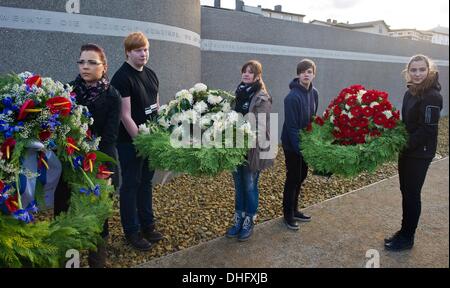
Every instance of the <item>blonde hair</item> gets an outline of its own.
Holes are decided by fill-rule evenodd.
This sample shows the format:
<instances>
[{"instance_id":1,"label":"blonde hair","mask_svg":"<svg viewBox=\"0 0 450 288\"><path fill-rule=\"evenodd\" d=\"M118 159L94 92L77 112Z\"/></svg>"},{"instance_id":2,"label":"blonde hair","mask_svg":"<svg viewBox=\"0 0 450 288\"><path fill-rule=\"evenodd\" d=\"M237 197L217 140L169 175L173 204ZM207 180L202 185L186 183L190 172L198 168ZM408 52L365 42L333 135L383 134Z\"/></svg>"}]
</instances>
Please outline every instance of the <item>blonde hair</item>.
<instances>
[{"instance_id":1,"label":"blonde hair","mask_svg":"<svg viewBox=\"0 0 450 288\"><path fill-rule=\"evenodd\" d=\"M243 73L247 70L248 66L253 73L254 73L256 79L256 77L260 78L256 81L259 82L261 85L261 90L263 90L266 94L267 92L266 86L262 78L263 74L263 69L262 65L259 61L255 60L250 60L243 65L241 69L241 73Z\"/></svg>"},{"instance_id":2,"label":"blonde hair","mask_svg":"<svg viewBox=\"0 0 450 288\"><path fill-rule=\"evenodd\" d=\"M144 33L140 32L133 32L126 37L124 41L124 46L126 58L128 58L127 53L135 49L143 47L149 47L149 42L147 38Z\"/></svg>"}]
</instances>

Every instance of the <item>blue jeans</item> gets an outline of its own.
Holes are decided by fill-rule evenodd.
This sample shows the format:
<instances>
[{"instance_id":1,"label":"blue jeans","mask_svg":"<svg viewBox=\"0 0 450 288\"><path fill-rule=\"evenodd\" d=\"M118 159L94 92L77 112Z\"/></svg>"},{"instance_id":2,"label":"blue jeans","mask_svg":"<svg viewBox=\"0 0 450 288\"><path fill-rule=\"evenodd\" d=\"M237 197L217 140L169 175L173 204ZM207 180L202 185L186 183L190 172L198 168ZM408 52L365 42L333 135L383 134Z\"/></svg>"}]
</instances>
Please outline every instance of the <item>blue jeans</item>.
<instances>
[{"instance_id":1,"label":"blue jeans","mask_svg":"<svg viewBox=\"0 0 450 288\"><path fill-rule=\"evenodd\" d=\"M154 223L154 217L152 207L152 180L154 172L149 169L148 159L137 156L137 153L132 143L119 143L117 146L121 170L122 182L120 189L120 213L122 225L125 235L131 235L137 233L141 227L146 228L150 226Z\"/></svg>"},{"instance_id":2,"label":"blue jeans","mask_svg":"<svg viewBox=\"0 0 450 288\"><path fill-rule=\"evenodd\" d=\"M235 186L235 208L236 212L240 213L245 212L245 214L252 217L256 215L258 206L258 201L259 195L258 186L259 172L252 172L247 165L238 166L233 173L232 172Z\"/></svg>"}]
</instances>

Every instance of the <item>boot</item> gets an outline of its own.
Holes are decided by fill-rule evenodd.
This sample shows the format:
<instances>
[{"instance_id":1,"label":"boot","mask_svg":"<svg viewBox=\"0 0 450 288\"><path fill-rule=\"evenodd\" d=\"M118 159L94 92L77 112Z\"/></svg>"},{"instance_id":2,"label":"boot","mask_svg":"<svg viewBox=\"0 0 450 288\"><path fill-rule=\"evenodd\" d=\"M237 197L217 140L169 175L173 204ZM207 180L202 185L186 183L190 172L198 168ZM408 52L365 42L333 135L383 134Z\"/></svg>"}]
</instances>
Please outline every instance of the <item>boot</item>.
<instances>
[{"instance_id":1,"label":"boot","mask_svg":"<svg viewBox=\"0 0 450 288\"><path fill-rule=\"evenodd\" d=\"M384 244L386 250L393 251L399 251L408 250L412 248L414 244L414 236L410 237L402 234L398 234L398 236L393 238L393 240Z\"/></svg>"},{"instance_id":2,"label":"boot","mask_svg":"<svg viewBox=\"0 0 450 288\"><path fill-rule=\"evenodd\" d=\"M107 255L106 246L105 242L97 245L97 251L89 251L88 259L88 263L90 268L106 268L106 261Z\"/></svg>"},{"instance_id":3,"label":"boot","mask_svg":"<svg viewBox=\"0 0 450 288\"><path fill-rule=\"evenodd\" d=\"M155 224L151 224L151 225L145 228L142 228L141 233L143 238L152 243L155 243L163 239L164 237L160 232L156 231L155 226Z\"/></svg>"},{"instance_id":4,"label":"boot","mask_svg":"<svg viewBox=\"0 0 450 288\"><path fill-rule=\"evenodd\" d=\"M228 229L226 233L226 237L231 238L235 238L238 236L241 229L244 218L242 216L242 212L240 212L236 211L234 217L234 225Z\"/></svg>"},{"instance_id":5,"label":"boot","mask_svg":"<svg viewBox=\"0 0 450 288\"><path fill-rule=\"evenodd\" d=\"M125 237L129 245L130 244L134 248L141 251L147 251L151 249L152 245L152 244L145 239L138 233L133 233L135 234L126 235Z\"/></svg>"}]
</instances>

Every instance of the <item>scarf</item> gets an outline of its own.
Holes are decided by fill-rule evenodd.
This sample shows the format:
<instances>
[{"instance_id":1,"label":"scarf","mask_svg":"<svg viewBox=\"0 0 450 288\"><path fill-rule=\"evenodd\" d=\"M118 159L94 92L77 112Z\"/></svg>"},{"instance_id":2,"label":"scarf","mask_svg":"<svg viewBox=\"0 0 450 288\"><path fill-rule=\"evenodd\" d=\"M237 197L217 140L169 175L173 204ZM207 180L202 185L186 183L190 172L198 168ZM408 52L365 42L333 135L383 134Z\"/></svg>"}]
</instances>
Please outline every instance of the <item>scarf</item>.
<instances>
[{"instance_id":1,"label":"scarf","mask_svg":"<svg viewBox=\"0 0 450 288\"><path fill-rule=\"evenodd\" d=\"M254 94L261 89L261 84L258 80L257 82L249 84L244 84L246 83L241 82L238 86L235 93L236 97L236 102L235 111L244 115L248 113L251 100Z\"/></svg>"},{"instance_id":2,"label":"scarf","mask_svg":"<svg viewBox=\"0 0 450 288\"><path fill-rule=\"evenodd\" d=\"M87 86L86 82L82 78L79 74L72 84L74 88L74 92L76 93L76 97L77 101L80 105L86 106L97 100L102 93L108 90L110 84L108 79L106 75L104 76L92 86Z\"/></svg>"}]
</instances>

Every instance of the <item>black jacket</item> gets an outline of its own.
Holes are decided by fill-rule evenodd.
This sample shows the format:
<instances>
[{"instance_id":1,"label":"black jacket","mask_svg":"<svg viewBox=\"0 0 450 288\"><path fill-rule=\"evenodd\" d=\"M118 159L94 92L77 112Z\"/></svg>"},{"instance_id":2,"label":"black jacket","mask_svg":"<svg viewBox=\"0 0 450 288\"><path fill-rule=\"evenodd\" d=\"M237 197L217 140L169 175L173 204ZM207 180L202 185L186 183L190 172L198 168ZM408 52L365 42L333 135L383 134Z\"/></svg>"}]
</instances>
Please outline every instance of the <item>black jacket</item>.
<instances>
[{"instance_id":1,"label":"black jacket","mask_svg":"<svg viewBox=\"0 0 450 288\"><path fill-rule=\"evenodd\" d=\"M115 147L119 129L121 109L121 95L111 84L108 89L101 94L96 100L86 105L92 115L94 122L90 128L93 134L93 135L101 137L101 139L98 150L114 158L115 158ZM73 92L77 93L76 86Z\"/></svg>"},{"instance_id":2,"label":"black jacket","mask_svg":"<svg viewBox=\"0 0 450 288\"><path fill-rule=\"evenodd\" d=\"M433 158L435 155L437 146L438 126L440 115L443 105L443 99L440 93L441 87L436 77L436 80L431 87L427 89L420 95L413 96L409 90L404 94L402 109L402 120L405 124L409 135L407 147L402 153L402 155L417 158Z\"/></svg>"},{"instance_id":3,"label":"black jacket","mask_svg":"<svg viewBox=\"0 0 450 288\"><path fill-rule=\"evenodd\" d=\"M281 138L283 149L291 151L297 154L300 154L300 143L299 134L300 130L306 127L311 121L312 117L317 113L318 105L318 91L313 87L312 82L308 90L299 83L299 79L295 78L290 84L289 87L291 90L284 100L284 110L285 116Z\"/></svg>"}]
</instances>

